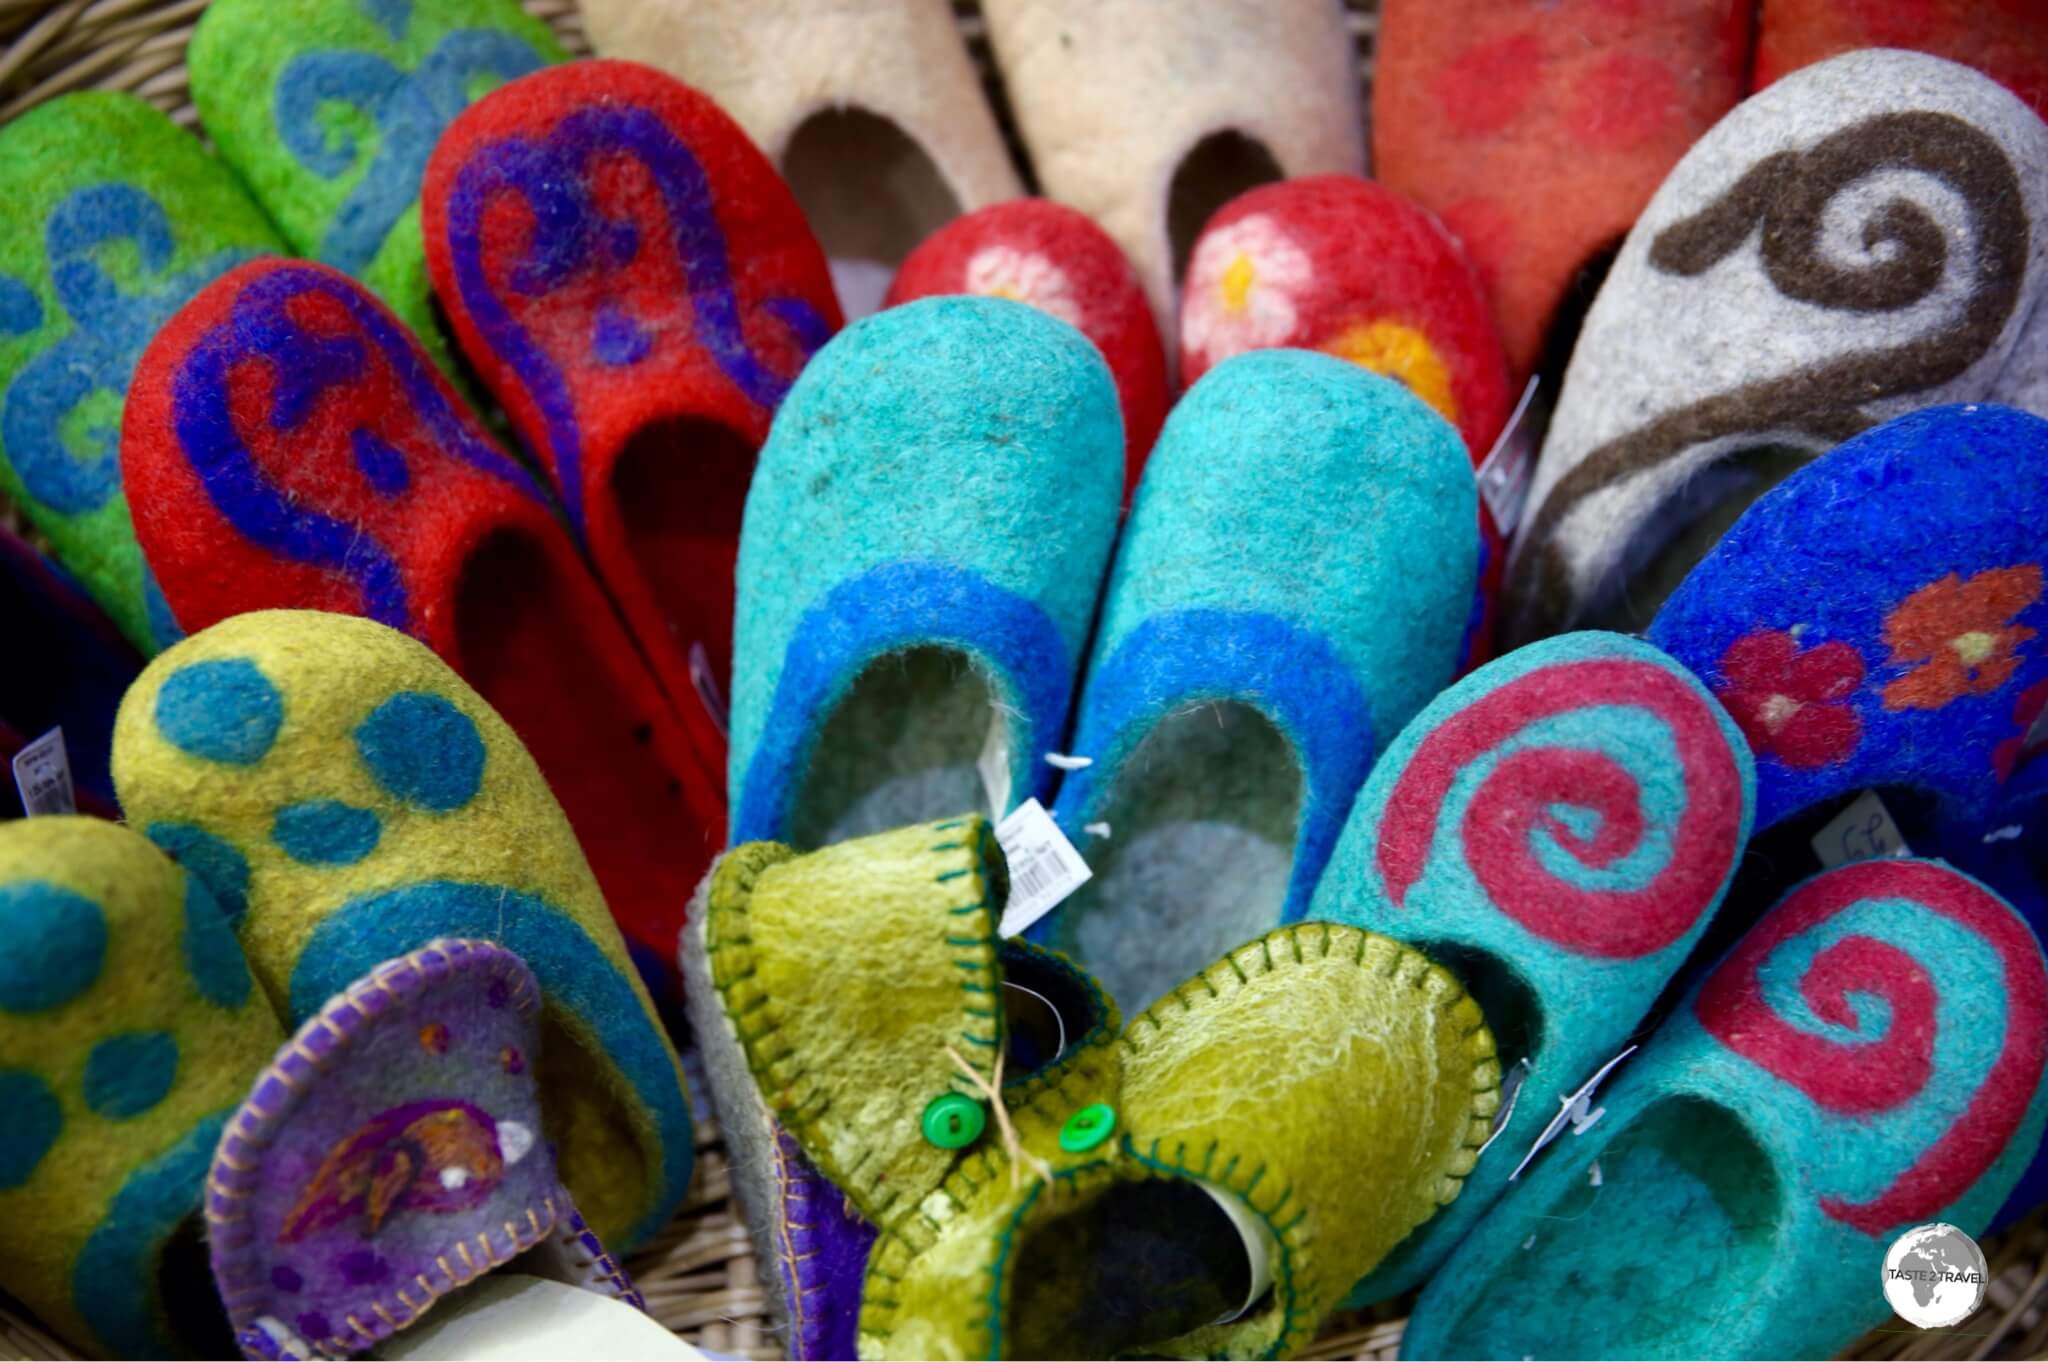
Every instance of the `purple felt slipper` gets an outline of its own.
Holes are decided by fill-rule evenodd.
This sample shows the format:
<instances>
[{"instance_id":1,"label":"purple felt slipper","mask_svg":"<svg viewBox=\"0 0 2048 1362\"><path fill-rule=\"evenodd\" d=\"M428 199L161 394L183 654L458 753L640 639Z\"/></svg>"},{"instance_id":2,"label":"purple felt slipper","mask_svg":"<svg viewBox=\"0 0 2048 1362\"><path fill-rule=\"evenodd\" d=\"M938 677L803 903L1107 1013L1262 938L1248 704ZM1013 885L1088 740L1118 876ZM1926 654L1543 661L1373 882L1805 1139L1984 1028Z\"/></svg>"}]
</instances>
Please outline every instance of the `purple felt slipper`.
<instances>
[{"instance_id":1,"label":"purple felt slipper","mask_svg":"<svg viewBox=\"0 0 2048 1362\"><path fill-rule=\"evenodd\" d=\"M208 1182L206 1208L214 1274L244 1356L267 1359L353 1356L412 1324L445 1295L518 1258L518 1271L565 1282L645 1308L628 1277L585 1225L559 1178L552 1148L540 1140L538 985L521 958L489 942L445 938L380 965L320 1009L282 1048L223 1132Z\"/></svg>"}]
</instances>

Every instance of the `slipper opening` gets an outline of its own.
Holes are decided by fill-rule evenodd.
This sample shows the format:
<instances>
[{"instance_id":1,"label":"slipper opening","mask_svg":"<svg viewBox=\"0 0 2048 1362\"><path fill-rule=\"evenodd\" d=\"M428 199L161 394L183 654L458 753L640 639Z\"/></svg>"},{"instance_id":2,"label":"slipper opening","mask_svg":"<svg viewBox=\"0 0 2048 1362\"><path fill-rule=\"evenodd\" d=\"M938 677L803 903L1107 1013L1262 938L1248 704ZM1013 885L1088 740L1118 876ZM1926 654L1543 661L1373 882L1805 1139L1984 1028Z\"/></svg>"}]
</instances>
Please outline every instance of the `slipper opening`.
<instances>
[{"instance_id":1,"label":"slipper opening","mask_svg":"<svg viewBox=\"0 0 2048 1362\"><path fill-rule=\"evenodd\" d=\"M1596 1351L1611 1355L1686 1354L1716 1339L1718 1330L1748 1309L1780 1267L1776 1239L1783 1190L1771 1160L1736 1113L1717 1103L1687 1095L1659 1099L1617 1132L1551 1205L1530 1208L1514 1223L1489 1232L1522 1237L1506 1246L1491 1279L1465 1294L1465 1311L1436 1346L1442 1356L1582 1356L1597 1338ZM1674 1271L1673 1245L1684 1245L1685 1271Z\"/></svg>"},{"instance_id":2,"label":"slipper opening","mask_svg":"<svg viewBox=\"0 0 2048 1362\"><path fill-rule=\"evenodd\" d=\"M156 1280L159 1300L178 1338L189 1346L192 1357L231 1357L237 1354L232 1330L213 1277L203 1215L196 1211L179 1221L157 1257Z\"/></svg>"},{"instance_id":3,"label":"slipper opening","mask_svg":"<svg viewBox=\"0 0 2048 1362\"><path fill-rule=\"evenodd\" d=\"M705 697L710 712L722 715L730 688L734 585L739 530L755 460L754 446L733 429L715 421L680 418L655 423L636 432L615 461L612 474L613 492L624 527L627 546L678 647L694 660L700 648L716 693Z\"/></svg>"},{"instance_id":4,"label":"slipper opening","mask_svg":"<svg viewBox=\"0 0 2048 1362\"><path fill-rule=\"evenodd\" d=\"M856 107L836 107L812 113L790 136L781 159L783 174L825 252L841 305L849 321L879 310L888 286L901 262L926 237L962 212L962 206L927 151L891 120Z\"/></svg>"},{"instance_id":5,"label":"slipper opening","mask_svg":"<svg viewBox=\"0 0 2048 1362\"><path fill-rule=\"evenodd\" d=\"M706 835L693 827L681 781L659 748L656 725L674 726L666 710L647 712L659 698L651 680L636 692L619 668L644 669L604 603L569 587L581 565L553 561L551 548L517 529L500 529L487 536L467 557L457 595L457 646L467 680L494 706L525 743L563 807L609 901L624 914L630 904L678 915L694 887L691 877L702 857L677 854L677 837Z\"/></svg>"},{"instance_id":6,"label":"slipper opening","mask_svg":"<svg viewBox=\"0 0 2048 1362\"><path fill-rule=\"evenodd\" d=\"M1463 985L1480 1008L1487 1026L1494 1036L1500 1068L1505 1073L1527 1058L1533 1063L1545 1040L1544 1013L1533 990L1511 966L1494 954L1457 943L1424 940L1412 943L1417 951L1449 970Z\"/></svg>"},{"instance_id":7,"label":"slipper opening","mask_svg":"<svg viewBox=\"0 0 2048 1362\"><path fill-rule=\"evenodd\" d=\"M1072 1211L1041 1216L1022 1230L1015 1253L1004 1355L1018 1357L1121 1356L1134 1351L1152 1352L1175 1338L1240 1313L1252 1286L1255 1272L1240 1229L1202 1184L1176 1177L1115 1183Z\"/></svg>"},{"instance_id":8,"label":"slipper opening","mask_svg":"<svg viewBox=\"0 0 2048 1362\"><path fill-rule=\"evenodd\" d=\"M1102 1029L1108 1021L1102 999L1093 993L1078 971L1062 968L1047 955L1006 943L1002 954L1004 1026L1007 1061L1006 1084L1014 1084L1047 1070Z\"/></svg>"},{"instance_id":9,"label":"slipper opening","mask_svg":"<svg viewBox=\"0 0 2048 1362\"><path fill-rule=\"evenodd\" d=\"M1169 185L1166 208L1167 228L1175 284L1184 276L1194 245L1210 217L1227 203L1254 187L1286 178L1277 160L1263 142L1235 130L1225 129L1201 139L1178 164Z\"/></svg>"},{"instance_id":10,"label":"slipper opening","mask_svg":"<svg viewBox=\"0 0 2048 1362\"><path fill-rule=\"evenodd\" d=\"M1138 1013L1228 951L1263 934L1281 920L1289 889L1304 793L1304 779L1294 747L1266 715L1244 703L1227 701L1196 706L1162 718L1123 763L1101 817L1111 835L1089 843L1088 855L1096 876L1064 906L1066 939L1129 1014Z\"/></svg>"},{"instance_id":11,"label":"slipper opening","mask_svg":"<svg viewBox=\"0 0 2048 1362\"><path fill-rule=\"evenodd\" d=\"M648 1168L646 1148L623 1101L596 1077L609 1071L609 1060L591 1044L565 1027L553 1008L544 1009L540 1018L540 1046L535 1071L545 1102L543 1109L544 1132L554 1151L562 1183L577 1188L577 1208L594 1223L629 1224L642 1209L636 1195L657 1171Z\"/></svg>"},{"instance_id":12,"label":"slipper opening","mask_svg":"<svg viewBox=\"0 0 2048 1362\"><path fill-rule=\"evenodd\" d=\"M874 658L854 679L821 728L789 820L789 843L800 851L969 811L995 816L976 765L993 723L1002 720L988 676L964 652L939 646L919 646Z\"/></svg>"}]
</instances>

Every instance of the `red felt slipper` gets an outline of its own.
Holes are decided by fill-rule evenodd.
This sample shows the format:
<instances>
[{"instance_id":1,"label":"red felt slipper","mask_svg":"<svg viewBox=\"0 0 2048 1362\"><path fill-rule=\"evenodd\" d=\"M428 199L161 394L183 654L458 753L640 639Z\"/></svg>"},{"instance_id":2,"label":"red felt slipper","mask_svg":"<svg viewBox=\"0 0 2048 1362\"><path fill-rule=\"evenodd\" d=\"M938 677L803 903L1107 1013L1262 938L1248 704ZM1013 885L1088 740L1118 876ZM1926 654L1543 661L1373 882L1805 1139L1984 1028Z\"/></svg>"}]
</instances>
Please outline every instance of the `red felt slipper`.
<instances>
[{"instance_id":1,"label":"red felt slipper","mask_svg":"<svg viewBox=\"0 0 2048 1362\"><path fill-rule=\"evenodd\" d=\"M1476 466L1485 458L1510 415L1513 399L1506 357L1478 275L1456 241L1432 215L1384 187L1359 177L1333 174L1289 180L1253 189L1230 201L1211 218L1194 244L1184 282L1180 323L1180 372L1190 385L1220 361L1248 350L1281 346L1321 350L1398 379L1458 429ZM1465 651L1467 667L1485 659L1504 552L1501 537L1484 502L1479 513L1485 547L1478 604Z\"/></svg>"},{"instance_id":2,"label":"red felt slipper","mask_svg":"<svg viewBox=\"0 0 2048 1362\"><path fill-rule=\"evenodd\" d=\"M176 616L194 633L234 614L279 607L363 615L420 638L485 696L530 749L571 823L643 970L671 971L687 899L723 837L722 783L701 763L667 700L534 479L491 441L408 331L361 285L325 265L268 258L240 267L201 292L156 335L136 368L123 417L121 461L138 537Z\"/></svg>"},{"instance_id":3,"label":"red felt slipper","mask_svg":"<svg viewBox=\"0 0 2048 1362\"><path fill-rule=\"evenodd\" d=\"M1929 53L1972 66L2002 84L2048 120L2048 14L2038 0L1766 0L1760 0L1752 89L1760 90L1788 73L1845 52L1872 47L1900 48Z\"/></svg>"},{"instance_id":4,"label":"red felt slipper","mask_svg":"<svg viewBox=\"0 0 2048 1362\"><path fill-rule=\"evenodd\" d=\"M1125 496L1126 505L1169 408L1165 359L1159 332L1137 274L1113 239L1088 216L1071 207L1042 199L1016 199L957 218L930 236L908 256L887 292L885 307L937 295L972 294L1006 297L1030 304L1078 328L1103 354L1116 385L1124 427L1126 451Z\"/></svg>"},{"instance_id":5,"label":"red felt slipper","mask_svg":"<svg viewBox=\"0 0 2048 1362\"><path fill-rule=\"evenodd\" d=\"M789 189L736 123L704 95L650 68L619 61L586 61L544 70L504 85L455 119L437 145L423 185L423 229L430 275L460 342L555 488L597 571L708 759L724 770L723 696L728 693L737 537L756 450L796 372L842 322L824 256Z\"/></svg>"}]
</instances>

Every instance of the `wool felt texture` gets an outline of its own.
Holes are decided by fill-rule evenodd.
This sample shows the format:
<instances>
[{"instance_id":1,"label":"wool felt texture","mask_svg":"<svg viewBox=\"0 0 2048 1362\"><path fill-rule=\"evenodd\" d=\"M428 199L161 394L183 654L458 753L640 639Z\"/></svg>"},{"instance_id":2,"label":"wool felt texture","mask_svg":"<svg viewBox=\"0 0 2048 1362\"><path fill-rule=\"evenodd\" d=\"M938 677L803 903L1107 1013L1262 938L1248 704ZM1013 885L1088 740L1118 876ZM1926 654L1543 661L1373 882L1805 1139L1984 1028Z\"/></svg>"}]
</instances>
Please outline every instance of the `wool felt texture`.
<instances>
[{"instance_id":1,"label":"wool felt texture","mask_svg":"<svg viewBox=\"0 0 2048 1362\"><path fill-rule=\"evenodd\" d=\"M127 818L213 886L231 914L258 981L286 1022L296 1027L374 966L444 935L488 939L522 956L537 975L542 994L544 1136L555 1144L563 1178L596 1232L623 1250L663 1227L687 1190L694 1148L682 1073L571 829L537 767L504 720L424 646L371 620L311 611L256 611L208 628L158 658L131 689L117 720L113 772Z\"/></svg>"},{"instance_id":2,"label":"wool felt texture","mask_svg":"<svg viewBox=\"0 0 2048 1362\"><path fill-rule=\"evenodd\" d=\"M1540 9L1481 0L1381 0L1375 37L1372 91L1372 160L1376 180L1438 215L1464 244L1487 288L1517 383L1539 366L1563 300L1582 270L1622 238L1673 165L1745 92L1752 6L1745 0L1668 0L1647 6L1602 0L1559 0Z\"/></svg>"},{"instance_id":3,"label":"wool felt texture","mask_svg":"<svg viewBox=\"0 0 2048 1362\"><path fill-rule=\"evenodd\" d=\"M136 361L153 333L204 285L242 260L283 249L283 243L227 170L156 108L124 94L85 92L58 97L6 122L0 139L0 378L0 492L46 535L51 548L138 647L150 654L182 635L135 540L117 459L122 405Z\"/></svg>"},{"instance_id":4,"label":"wool felt texture","mask_svg":"<svg viewBox=\"0 0 2048 1362\"><path fill-rule=\"evenodd\" d=\"M276 1054L222 1133L207 1183L206 1218L212 1270L245 1358L350 1357L415 1324L446 1295L517 1258L521 1270L550 1275L645 1309L637 1289L583 1221L557 1174L554 1152L542 1138L540 984L518 956L485 940L439 939L379 965L325 1003Z\"/></svg>"},{"instance_id":5,"label":"wool felt texture","mask_svg":"<svg viewBox=\"0 0 2048 1362\"><path fill-rule=\"evenodd\" d=\"M736 124L705 96L650 68L623 62L584 62L527 76L481 101L449 127L428 167L423 218L429 267L456 334L537 464L548 474L587 553L713 772L724 768L737 530L756 451L795 373L841 323L823 256L788 188ZM686 896L702 862L675 895Z\"/></svg>"},{"instance_id":6,"label":"wool felt texture","mask_svg":"<svg viewBox=\"0 0 2048 1362\"><path fill-rule=\"evenodd\" d=\"M1938 1219L1979 1234L2038 1143L2048 1102L2041 1071L2048 1042L2048 985L2038 944L2009 906L1969 876L1927 860L1871 860L1839 867L1793 888L1600 1091L1601 1121L1547 1148L1422 1292L1402 1341L1403 1357L1830 1357L1888 1314L1877 1284L1884 1251L1901 1230Z\"/></svg>"},{"instance_id":7,"label":"wool felt texture","mask_svg":"<svg viewBox=\"0 0 2048 1362\"><path fill-rule=\"evenodd\" d=\"M1351 1297L1359 1305L1391 1297L1426 1279L1490 1206L1558 1107L1622 1047L1697 943L1728 889L1750 827L1755 774L1743 734L1695 677L1659 650L1623 635L1579 632L1533 644L1482 667L1439 696L1403 730L1362 790L1309 911L1313 917L1347 923L1409 943L1456 972L1486 1010L1505 1071L1528 1061L1511 1114L1454 1205L1407 1239Z\"/></svg>"},{"instance_id":8,"label":"wool felt texture","mask_svg":"<svg viewBox=\"0 0 2048 1362\"><path fill-rule=\"evenodd\" d=\"M399 315L443 371L455 374L454 361L434 315L417 210L422 177L436 141L460 111L486 90L566 57L546 24L526 14L514 0L225 0L203 10L187 51L192 96L208 136L295 250L362 280Z\"/></svg>"},{"instance_id":9,"label":"wool felt texture","mask_svg":"<svg viewBox=\"0 0 2048 1362\"><path fill-rule=\"evenodd\" d=\"M1930 53L1969 65L2004 85L2044 118L2048 118L2048 26L2042 25L2040 11L2026 0L2001 0L1987 4L1963 0L1925 0L1909 5L1863 3L1843 5L1821 0L1759 0L1752 88L1761 89L1794 70L1860 48L1898 48Z\"/></svg>"},{"instance_id":10,"label":"wool felt texture","mask_svg":"<svg viewBox=\"0 0 2048 1362\"><path fill-rule=\"evenodd\" d=\"M751 1072L754 1095L880 1231L868 1261L858 1340L861 1356L1096 1356L1136 1349L1228 1356L1281 1356L1306 1344L1354 1265L1373 1260L1455 1191L1498 1103L1498 1068L1481 1011L1448 973L1385 938L1322 923L1280 929L1217 962L1118 1034L1118 1014L1100 989L1054 956L996 942L994 928L1007 894L1006 869L984 820L970 816L852 841L803 856L775 844L738 847L714 871L702 924L704 964L714 988L693 991L693 1008L716 996L728 1074ZM1019 1143L1010 1147L993 1117L974 1141L949 1151L923 1138L920 1116L936 1097L989 1098L944 1052L950 1046L984 1083L993 1079L995 1054L1019 1055L1006 1010L994 1001L1013 970L1047 992L1085 995L1061 1053L1005 1073L1000 1096ZM1241 1319L1210 1324L1242 1303L1244 1242L1204 1188L1238 1207L1270 1257L1273 1286ZM1326 1128L1287 1113L1338 1109L1368 1113L1335 1148ZM1145 1221L1168 1207L1181 1245L1148 1241ZM1071 1138L1079 1115L1106 1124L1092 1141ZM1012 1179L1012 1155L1045 1165ZM1167 1267L1207 1270L1195 1281L1164 1274ZM1216 1286L1236 1267L1238 1300ZM1247 1072L1245 1046L1272 1057ZM1235 1253L1187 1254L1188 1240Z\"/></svg>"},{"instance_id":11,"label":"wool felt texture","mask_svg":"<svg viewBox=\"0 0 2048 1362\"><path fill-rule=\"evenodd\" d=\"M1195 243L1184 282L1180 320L1180 374L1192 384L1219 360L1249 350L1282 346L1320 350L1400 380L1459 430L1476 468L1502 431L1513 402L1506 358L1479 277L1457 243L1430 213L1367 179L1325 174L1259 187L1235 198L1211 218ZM1482 504L1483 567L1463 664L1482 662L1488 654L1505 546L1489 510Z\"/></svg>"},{"instance_id":12,"label":"wool felt texture","mask_svg":"<svg viewBox=\"0 0 2048 1362\"><path fill-rule=\"evenodd\" d=\"M721 840L724 800L687 731L536 481L491 439L404 327L360 284L321 264L273 260L249 264L210 286L159 333L139 364L124 422L123 473L139 511L139 534L180 617L197 629L251 609L308 608L362 615L418 637L483 694L527 744L564 807L618 919L655 978L669 976L687 894Z\"/></svg>"},{"instance_id":13,"label":"wool felt texture","mask_svg":"<svg viewBox=\"0 0 2048 1362\"><path fill-rule=\"evenodd\" d=\"M867 0L821 7L803 0L588 0L582 5L586 29L599 54L648 61L712 97L779 166L831 261L839 298L852 318L878 309L891 276L917 245L952 218L1024 193L947 0Z\"/></svg>"},{"instance_id":14,"label":"wool felt texture","mask_svg":"<svg viewBox=\"0 0 2048 1362\"><path fill-rule=\"evenodd\" d=\"M1948 819L1984 829L2048 684L2048 421L2009 408L1976 404L1910 413L1849 441L1790 477L1749 509L1657 614L1649 638L1703 678L1744 731L1756 756L1758 829L1834 796L1876 785L1909 785L1938 795Z\"/></svg>"},{"instance_id":15,"label":"wool felt texture","mask_svg":"<svg viewBox=\"0 0 2048 1362\"><path fill-rule=\"evenodd\" d=\"M1638 628L1740 508L1800 464L1895 414L1950 400L2005 400L2044 333L2035 328L2048 244L2048 127L2007 90L1969 68L1922 54L1875 50L1833 58L1780 81L1727 115L1674 169L1630 234L1585 321L1545 440L1506 583L1502 622L1512 643L1585 622Z\"/></svg>"},{"instance_id":16,"label":"wool felt texture","mask_svg":"<svg viewBox=\"0 0 2048 1362\"><path fill-rule=\"evenodd\" d=\"M1052 769L1038 758L1062 740L1073 686L1117 522L1124 447L1112 377L1100 353L1075 329L1034 308L1004 299L954 297L919 300L860 321L826 346L804 371L777 417L750 490L740 548L730 780L733 841L782 840L802 849L975 807L998 816L1029 796L1050 802ZM994 727L1007 794L986 790L975 768Z\"/></svg>"},{"instance_id":17,"label":"wool felt texture","mask_svg":"<svg viewBox=\"0 0 2048 1362\"><path fill-rule=\"evenodd\" d=\"M1197 6L1160 5L1139 0L990 0L982 7L993 51L1038 180L1047 196L1078 208L1098 221L1134 263L1165 334L1172 334L1175 289L1195 235L1214 209L1254 184L1290 176L1364 171L1365 150L1354 46L1342 4L1334 0L1222 0Z\"/></svg>"},{"instance_id":18,"label":"wool felt texture","mask_svg":"<svg viewBox=\"0 0 2048 1362\"><path fill-rule=\"evenodd\" d=\"M179 867L135 831L91 817L48 816L0 824L0 1165L0 1284L54 1330L99 1355L118 1357L220 1356L228 1335L204 1279L203 1246L195 1230L207 1168L221 1127L283 1035L217 899L201 876Z\"/></svg>"},{"instance_id":19,"label":"wool felt texture","mask_svg":"<svg viewBox=\"0 0 2048 1362\"><path fill-rule=\"evenodd\" d=\"M1303 914L1357 791L1383 744L1452 678L1474 595L1478 552L1476 488L1466 451L1451 426L1399 383L1324 354L1265 349L1222 362L1176 404L1147 468L1110 577L1070 752L1092 763L1064 777L1054 815L1096 874L1032 931L1033 939L1072 953L1129 1006L1143 1007L1226 950Z\"/></svg>"},{"instance_id":20,"label":"wool felt texture","mask_svg":"<svg viewBox=\"0 0 2048 1362\"><path fill-rule=\"evenodd\" d=\"M1113 240L1086 215L1049 199L1014 199L962 216L928 237L903 262L884 301L891 307L923 297L950 294L990 295L1028 303L1080 329L1102 353L1116 384L1125 437L1125 497L1128 504L1169 407L1165 357L1160 336L1136 273Z\"/></svg>"},{"instance_id":21,"label":"wool felt texture","mask_svg":"<svg viewBox=\"0 0 2048 1362\"><path fill-rule=\"evenodd\" d=\"M106 616L73 580L14 535L0 531L0 637L7 638L14 662L0 670L0 761L10 762L20 748L55 727L62 727L74 791L80 810L109 818L118 816L108 767L113 719L123 693L143 662ZM0 817L17 817L22 809L12 778L0 778Z\"/></svg>"}]
</instances>

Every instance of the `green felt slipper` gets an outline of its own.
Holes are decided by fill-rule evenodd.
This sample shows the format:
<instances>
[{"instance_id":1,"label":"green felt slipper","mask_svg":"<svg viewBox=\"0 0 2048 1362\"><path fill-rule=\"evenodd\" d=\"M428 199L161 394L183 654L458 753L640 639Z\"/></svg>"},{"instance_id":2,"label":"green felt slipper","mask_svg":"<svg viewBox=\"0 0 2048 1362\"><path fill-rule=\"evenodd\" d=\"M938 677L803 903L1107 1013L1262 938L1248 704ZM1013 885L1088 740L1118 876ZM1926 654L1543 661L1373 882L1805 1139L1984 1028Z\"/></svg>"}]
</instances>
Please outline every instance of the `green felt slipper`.
<instances>
[{"instance_id":1,"label":"green felt slipper","mask_svg":"<svg viewBox=\"0 0 2048 1362\"><path fill-rule=\"evenodd\" d=\"M141 836L119 825L91 818L54 816L0 824L0 1205L0 1287L77 1346L112 1357L228 1356L226 1319L211 1291L199 1213L206 1173L221 1129L284 1036L266 998L257 988L220 902L198 876L187 873Z\"/></svg>"},{"instance_id":2,"label":"green felt slipper","mask_svg":"<svg viewBox=\"0 0 2048 1362\"><path fill-rule=\"evenodd\" d=\"M136 645L151 654L179 637L179 630L138 549L121 483L118 450L123 403L134 367L154 332L203 287L234 265L285 246L228 171L166 116L136 97L87 91L52 100L0 127L0 490L38 526L56 553Z\"/></svg>"},{"instance_id":3,"label":"green felt slipper","mask_svg":"<svg viewBox=\"0 0 2048 1362\"><path fill-rule=\"evenodd\" d=\"M1352 1282L1455 1193L1498 1106L1498 1064L1480 1009L1445 970L1385 937L1322 922L1281 928L1224 956L1122 1029L1102 991L1058 957L995 936L1007 888L1005 865L983 819L965 817L865 838L801 857L773 844L737 847L712 873L701 917L699 1027L724 1079L720 1102L776 1121L876 1233L865 1259L856 1344L864 1357L1110 1356L1135 1351L1228 1356L1281 1356L1303 1347ZM1053 1026L1022 1024L1021 1003L1053 1011Z\"/></svg>"},{"instance_id":4,"label":"green felt slipper","mask_svg":"<svg viewBox=\"0 0 2048 1362\"><path fill-rule=\"evenodd\" d=\"M189 48L191 92L207 132L299 254L316 258L362 280L400 316L441 368L453 373L450 350L434 315L421 235L418 195L427 162L443 130L471 103L501 84L565 58L547 25L523 12L515 0L216 0L202 14Z\"/></svg>"}]
</instances>

